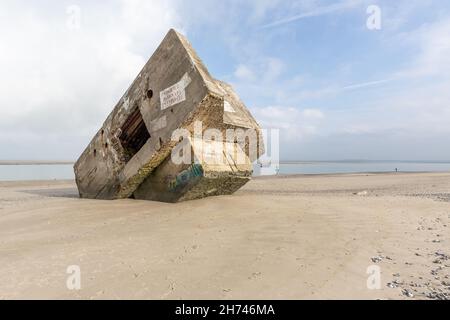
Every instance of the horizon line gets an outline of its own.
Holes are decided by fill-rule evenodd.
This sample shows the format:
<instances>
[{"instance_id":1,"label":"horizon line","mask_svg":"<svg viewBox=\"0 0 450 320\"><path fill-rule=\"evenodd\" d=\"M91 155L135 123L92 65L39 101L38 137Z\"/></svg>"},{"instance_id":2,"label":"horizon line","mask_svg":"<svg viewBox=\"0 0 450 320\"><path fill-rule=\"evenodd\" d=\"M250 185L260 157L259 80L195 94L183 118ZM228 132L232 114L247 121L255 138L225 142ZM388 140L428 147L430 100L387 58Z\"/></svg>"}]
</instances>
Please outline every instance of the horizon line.
<instances>
[{"instance_id":1,"label":"horizon line","mask_svg":"<svg viewBox=\"0 0 450 320\"><path fill-rule=\"evenodd\" d=\"M384 159L335 159L313 160L299 159L293 160L289 159L279 160L279 164L300 163L343 163L358 162L362 163L367 162L394 162L417 163L450 163L450 159L448 160L412 159L396 159L392 160ZM0 165L72 165L76 163L76 160L0 160Z\"/></svg>"}]
</instances>

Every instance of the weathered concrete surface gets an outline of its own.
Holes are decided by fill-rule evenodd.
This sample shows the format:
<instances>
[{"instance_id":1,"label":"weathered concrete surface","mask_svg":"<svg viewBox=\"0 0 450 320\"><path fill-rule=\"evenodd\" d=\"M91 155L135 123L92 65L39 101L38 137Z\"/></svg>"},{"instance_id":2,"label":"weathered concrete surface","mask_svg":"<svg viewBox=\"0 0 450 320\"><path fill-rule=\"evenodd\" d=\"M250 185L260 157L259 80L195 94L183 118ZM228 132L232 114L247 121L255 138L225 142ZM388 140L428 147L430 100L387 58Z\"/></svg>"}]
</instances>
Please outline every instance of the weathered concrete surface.
<instances>
[{"instance_id":1,"label":"weathered concrete surface","mask_svg":"<svg viewBox=\"0 0 450 320\"><path fill-rule=\"evenodd\" d=\"M215 150L219 148L215 146L208 147L211 145L221 144L222 142L189 139L186 141L196 161L192 164L175 164L169 157L157 168L152 172L135 192L134 197L138 199L158 200L168 202L174 202L194 199L217 195L232 194L249 181L252 173L252 166L248 158L238 144L231 143L227 143L223 151L223 159L215 161L217 156L215 153L208 153L206 149ZM246 163L240 163L238 160L239 157L246 159ZM200 160L197 156L204 157Z\"/></svg>"},{"instance_id":2,"label":"weathered concrete surface","mask_svg":"<svg viewBox=\"0 0 450 320\"><path fill-rule=\"evenodd\" d=\"M258 125L242 102L229 85L220 81L213 79L186 39L174 30L170 30L163 41L111 113L74 166L77 185L81 197L97 199L116 199L134 197L140 199L174 202L221 194L229 194L237 190L248 181L252 173L251 165L263 152L261 133ZM201 121L201 134L212 128L219 130L225 136L226 129L253 129L257 135L252 141L257 143L257 152L251 152L251 143L247 141L227 141L234 145L234 155L224 152L225 158L229 160L214 166L206 163L202 148L191 146L194 157L192 163L176 166L171 160L171 152L181 141L172 141L172 133L178 129L185 129L194 135L197 121ZM244 153L247 158L237 166L233 160L237 153ZM193 138L183 142L187 144L198 140Z\"/></svg>"}]
</instances>

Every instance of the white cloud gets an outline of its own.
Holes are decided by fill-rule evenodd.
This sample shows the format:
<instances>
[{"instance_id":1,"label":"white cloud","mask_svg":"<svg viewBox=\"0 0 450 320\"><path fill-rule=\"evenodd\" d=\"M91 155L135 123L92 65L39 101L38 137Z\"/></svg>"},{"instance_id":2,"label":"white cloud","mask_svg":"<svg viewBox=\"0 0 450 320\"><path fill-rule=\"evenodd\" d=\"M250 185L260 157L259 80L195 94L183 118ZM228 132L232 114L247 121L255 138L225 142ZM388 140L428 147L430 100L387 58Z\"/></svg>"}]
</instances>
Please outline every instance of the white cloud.
<instances>
[{"instance_id":1,"label":"white cloud","mask_svg":"<svg viewBox=\"0 0 450 320\"><path fill-rule=\"evenodd\" d=\"M284 70L285 66L283 62L279 59L271 57L266 59L265 63L265 67L263 75L264 79L264 81L270 82L271 81L276 81L281 75Z\"/></svg>"},{"instance_id":2,"label":"white cloud","mask_svg":"<svg viewBox=\"0 0 450 320\"><path fill-rule=\"evenodd\" d=\"M434 0L399 0L395 1L387 1L382 3L382 20L383 30L387 30L389 32L397 32L408 26L408 24L415 20L415 17L419 14L427 11L433 4Z\"/></svg>"},{"instance_id":3,"label":"white cloud","mask_svg":"<svg viewBox=\"0 0 450 320\"><path fill-rule=\"evenodd\" d=\"M262 84L263 83L268 83L276 81L282 74L285 68L284 63L279 59L273 57L255 56L252 61L250 61L246 64L241 63L237 67L233 75L240 81L249 83L250 82Z\"/></svg>"},{"instance_id":4,"label":"white cloud","mask_svg":"<svg viewBox=\"0 0 450 320\"><path fill-rule=\"evenodd\" d=\"M320 119L324 118L324 113L321 111L317 109L304 109L302 113L305 118L310 119Z\"/></svg>"},{"instance_id":5,"label":"white cloud","mask_svg":"<svg viewBox=\"0 0 450 320\"><path fill-rule=\"evenodd\" d=\"M101 3L84 2L80 5L81 13L80 28L73 30L67 27L68 16L65 5L46 5L7 1L0 2L0 103L0 111L2 115L0 119L0 143L4 145L7 136L14 137L16 145L26 144L30 136L35 137L43 146L47 143L49 135L58 135L62 138L73 135L78 136L78 140L70 154L58 156L62 158L75 158L86 144L89 138L98 128L143 66L169 28L177 26L179 19L167 1L121 0L110 3ZM2 147L0 158L16 157Z\"/></svg>"},{"instance_id":6,"label":"white cloud","mask_svg":"<svg viewBox=\"0 0 450 320\"><path fill-rule=\"evenodd\" d=\"M286 17L270 23L264 25L260 28L270 28L275 27L286 24L303 19L337 13L348 10L353 9L363 3L361 0L347 0L337 3L326 6L317 6L313 8L308 11L292 16Z\"/></svg>"},{"instance_id":7,"label":"white cloud","mask_svg":"<svg viewBox=\"0 0 450 320\"><path fill-rule=\"evenodd\" d=\"M373 81L358 83L353 84L342 87L341 90L351 90L358 89L375 86L383 84L385 84L394 80L395 79L383 79L381 80Z\"/></svg>"},{"instance_id":8,"label":"white cloud","mask_svg":"<svg viewBox=\"0 0 450 320\"><path fill-rule=\"evenodd\" d=\"M383 12L382 48L385 44L392 49L407 49L400 55L404 60L401 64L383 55L379 62L401 70L387 75L377 71L377 64L367 67L368 79L350 81L351 72L345 76L337 69L327 74L313 67L314 76L308 73L309 69L295 70L279 57L290 57L275 50L266 51L265 46L278 44L278 35L284 29L253 30L264 21L277 20L269 25L273 27L308 17L321 16L325 19L332 18L334 13L346 13L365 1L344 1L328 6L320 4L326 1L237 0L217 1L194 0L189 2L178 0L161 1L117 0L110 2L79 2L82 16L80 30L66 29L66 5L3 0L0 4L0 119L0 158L76 158L144 64L169 28L174 27L214 43L218 39L228 45L226 54L234 61L223 61L236 66L233 74L229 77L244 100L253 102L252 112L264 127L280 127L290 149L296 150L296 141L313 140L320 136L322 144L341 134L345 134L349 148L353 147L351 138L379 134L381 143L373 144L374 150L381 150L383 145L394 134L402 135L409 143L427 136L430 142L420 146L432 148L434 141L448 141L450 112L450 41L450 20L441 12L441 18L408 32L404 30L418 10L426 8L422 1L403 1L399 4L380 2ZM332 53L336 44L321 43L324 49ZM317 49L307 40L301 50ZM365 7L361 6L361 20L365 18ZM305 109L289 107L299 105L309 107ZM300 60L307 57L298 51ZM290 16L285 13L300 13Z\"/></svg>"},{"instance_id":9,"label":"white cloud","mask_svg":"<svg viewBox=\"0 0 450 320\"><path fill-rule=\"evenodd\" d=\"M297 108L277 106L270 106L268 107L251 109L252 113L263 128L268 129L281 129L280 136L281 140L290 143L295 143L309 136L317 134L319 131L322 120L325 116L321 110L315 109L305 109L301 110Z\"/></svg>"},{"instance_id":10,"label":"white cloud","mask_svg":"<svg viewBox=\"0 0 450 320\"><path fill-rule=\"evenodd\" d=\"M243 64L239 64L234 73L234 75L237 79L245 81L253 81L255 78L254 72L247 66Z\"/></svg>"},{"instance_id":11,"label":"white cloud","mask_svg":"<svg viewBox=\"0 0 450 320\"><path fill-rule=\"evenodd\" d=\"M450 19L445 19L429 25L424 25L420 30L414 31L418 34L413 34L410 36L415 36L419 39L421 51L416 61L416 71L418 75L430 75L435 74L449 76L450 68L450 42L449 38L450 32Z\"/></svg>"}]
</instances>

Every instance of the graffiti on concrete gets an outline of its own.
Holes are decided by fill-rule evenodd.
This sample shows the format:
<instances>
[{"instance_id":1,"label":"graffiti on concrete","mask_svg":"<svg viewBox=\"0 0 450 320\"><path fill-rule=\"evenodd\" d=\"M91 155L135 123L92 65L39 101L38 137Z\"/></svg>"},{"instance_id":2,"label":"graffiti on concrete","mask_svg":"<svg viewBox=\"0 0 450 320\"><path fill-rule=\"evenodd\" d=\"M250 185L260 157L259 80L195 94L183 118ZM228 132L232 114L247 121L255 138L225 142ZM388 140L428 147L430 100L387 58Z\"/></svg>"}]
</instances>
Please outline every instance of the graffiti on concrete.
<instances>
[{"instance_id":1,"label":"graffiti on concrete","mask_svg":"<svg viewBox=\"0 0 450 320\"><path fill-rule=\"evenodd\" d=\"M194 178L203 176L203 169L201 165L199 164L192 164L189 168L181 172L181 173L177 175L175 179L170 180L168 186L171 191L175 190L181 187L186 185L191 180Z\"/></svg>"}]
</instances>

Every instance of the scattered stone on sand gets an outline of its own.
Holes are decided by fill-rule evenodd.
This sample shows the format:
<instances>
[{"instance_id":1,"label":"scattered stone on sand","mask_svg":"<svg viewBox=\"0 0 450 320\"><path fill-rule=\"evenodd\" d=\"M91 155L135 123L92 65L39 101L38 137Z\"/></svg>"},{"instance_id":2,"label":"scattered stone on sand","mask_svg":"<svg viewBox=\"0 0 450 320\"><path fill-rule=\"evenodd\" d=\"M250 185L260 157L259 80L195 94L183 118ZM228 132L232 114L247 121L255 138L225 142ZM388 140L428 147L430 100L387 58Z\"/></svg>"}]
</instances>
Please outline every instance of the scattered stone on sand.
<instances>
[{"instance_id":1,"label":"scattered stone on sand","mask_svg":"<svg viewBox=\"0 0 450 320\"><path fill-rule=\"evenodd\" d=\"M427 298L435 300L450 300L450 295L449 293L433 291L434 292L429 292L426 296Z\"/></svg>"},{"instance_id":2,"label":"scattered stone on sand","mask_svg":"<svg viewBox=\"0 0 450 320\"><path fill-rule=\"evenodd\" d=\"M439 274L437 273L443 269L441 266L439 268L431 270L431 274L435 276Z\"/></svg>"},{"instance_id":3,"label":"scattered stone on sand","mask_svg":"<svg viewBox=\"0 0 450 320\"><path fill-rule=\"evenodd\" d=\"M392 282L388 283L387 282L387 287L392 288L397 288L398 286L396 283Z\"/></svg>"},{"instance_id":4,"label":"scattered stone on sand","mask_svg":"<svg viewBox=\"0 0 450 320\"><path fill-rule=\"evenodd\" d=\"M402 284L403 286L403 282L398 280L393 280L393 281L388 283L387 286L387 287L392 288L397 288L401 286Z\"/></svg>"},{"instance_id":5,"label":"scattered stone on sand","mask_svg":"<svg viewBox=\"0 0 450 320\"><path fill-rule=\"evenodd\" d=\"M407 297L412 298L414 297L414 294L408 289L403 289L402 292L403 295Z\"/></svg>"},{"instance_id":6,"label":"scattered stone on sand","mask_svg":"<svg viewBox=\"0 0 450 320\"><path fill-rule=\"evenodd\" d=\"M381 256L374 256L376 257L372 257L371 259L373 263L378 263L382 261L383 259L383 257Z\"/></svg>"},{"instance_id":7,"label":"scattered stone on sand","mask_svg":"<svg viewBox=\"0 0 450 320\"><path fill-rule=\"evenodd\" d=\"M437 259L443 260L441 261L445 261L450 260L450 256L444 253L437 251L436 253L435 251L435 256L439 258Z\"/></svg>"},{"instance_id":8,"label":"scattered stone on sand","mask_svg":"<svg viewBox=\"0 0 450 320\"><path fill-rule=\"evenodd\" d=\"M374 263L379 263L383 261L384 260L388 260L392 261L393 259L391 257L382 255L383 254L379 251L378 250L378 255L376 256L371 257L371 261ZM394 264L396 263L394 262L393 262Z\"/></svg>"}]
</instances>

